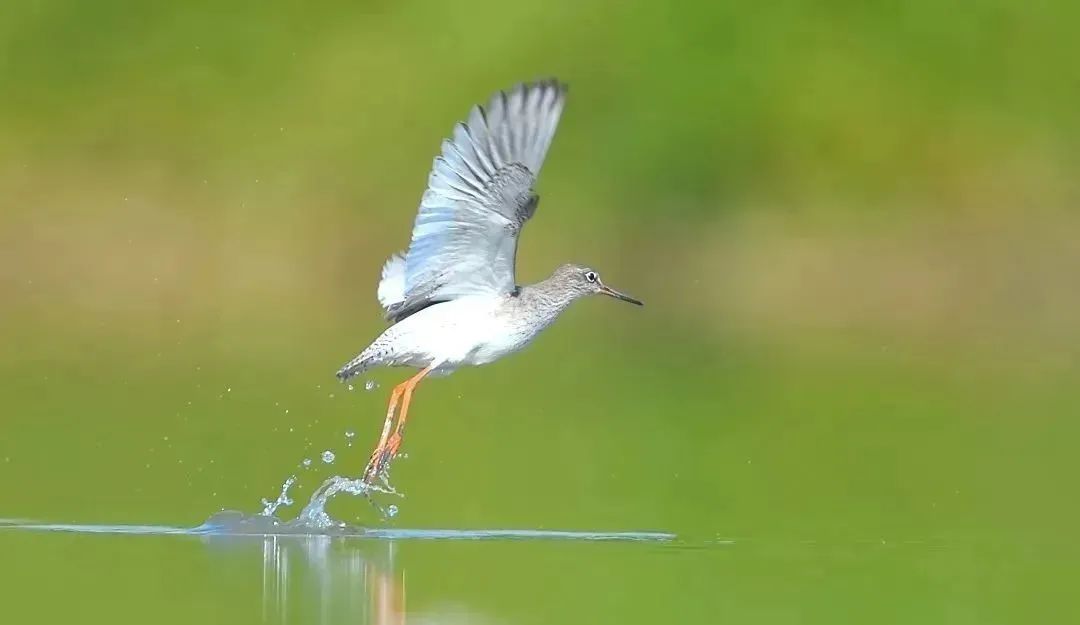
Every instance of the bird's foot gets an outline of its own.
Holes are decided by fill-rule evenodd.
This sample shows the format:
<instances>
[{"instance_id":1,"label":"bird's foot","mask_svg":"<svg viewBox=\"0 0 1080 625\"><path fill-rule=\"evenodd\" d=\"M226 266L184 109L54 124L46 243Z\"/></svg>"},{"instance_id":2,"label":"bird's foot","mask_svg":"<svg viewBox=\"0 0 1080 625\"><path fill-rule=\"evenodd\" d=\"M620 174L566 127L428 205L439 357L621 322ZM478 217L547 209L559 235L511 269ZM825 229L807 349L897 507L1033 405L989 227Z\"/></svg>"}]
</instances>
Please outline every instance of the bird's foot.
<instances>
[{"instance_id":1,"label":"bird's foot","mask_svg":"<svg viewBox=\"0 0 1080 625\"><path fill-rule=\"evenodd\" d=\"M387 467L390 461L397 457L402 441L402 437L399 432L395 432L388 440L386 446L386 455L385 453Z\"/></svg>"},{"instance_id":2,"label":"bird's foot","mask_svg":"<svg viewBox=\"0 0 1080 625\"><path fill-rule=\"evenodd\" d=\"M387 464L385 458L385 450L378 447L372 455L365 468L363 474L363 482L369 485L374 485L377 479L381 479L385 483L388 477L387 468Z\"/></svg>"},{"instance_id":3,"label":"bird's foot","mask_svg":"<svg viewBox=\"0 0 1080 625\"><path fill-rule=\"evenodd\" d=\"M385 486L389 486L388 482L389 476L389 469L391 461L396 457L401 444L402 438L399 433L394 433L387 441L384 446L377 448L370 458L365 469L364 474L363 481L369 485L373 485L376 479L380 480Z\"/></svg>"}]
</instances>

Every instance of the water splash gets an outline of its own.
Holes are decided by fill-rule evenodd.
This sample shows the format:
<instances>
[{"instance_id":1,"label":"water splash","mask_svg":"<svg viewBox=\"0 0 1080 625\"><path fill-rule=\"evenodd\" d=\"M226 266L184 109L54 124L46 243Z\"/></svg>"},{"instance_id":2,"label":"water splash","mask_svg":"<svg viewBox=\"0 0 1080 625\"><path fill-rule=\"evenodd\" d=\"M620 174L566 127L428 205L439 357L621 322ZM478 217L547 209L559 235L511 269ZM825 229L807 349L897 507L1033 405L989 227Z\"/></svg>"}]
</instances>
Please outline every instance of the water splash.
<instances>
[{"instance_id":1,"label":"water splash","mask_svg":"<svg viewBox=\"0 0 1080 625\"><path fill-rule=\"evenodd\" d=\"M288 477L283 484L281 491L276 500L272 502L264 498L261 502L264 507L261 516L268 517L273 516L278 509L283 506L290 506L295 502L288 496L288 492L298 479L294 474Z\"/></svg>"},{"instance_id":2,"label":"water splash","mask_svg":"<svg viewBox=\"0 0 1080 625\"><path fill-rule=\"evenodd\" d=\"M325 481L313 494L309 502L292 523L305 527L318 530L325 530L329 528L345 528L346 524L335 520L325 511L325 507L331 498L340 493L344 493L356 496L365 496L378 510L383 511L369 496L373 493L381 493L402 496L384 481L384 486L368 483L361 479L341 476L333 476Z\"/></svg>"},{"instance_id":3,"label":"water splash","mask_svg":"<svg viewBox=\"0 0 1080 625\"><path fill-rule=\"evenodd\" d=\"M273 501L262 499L263 511L256 516L262 519L274 519L275 527L286 522L290 527L318 531L344 527L345 523L336 520L327 513L326 507L330 499L340 494L364 497L385 520L397 516L400 509L396 505L382 506L373 499L373 495L391 495L402 496L389 483L388 467L384 467L374 479L336 475L328 478L317 488L299 514L292 521L280 521L275 515L281 508L294 503L287 493L298 481L297 474L312 473L318 470L317 464L334 465L340 460L339 456L331 447L313 456L303 458L297 467L298 471L289 477L282 486L281 494ZM349 429L344 432L347 447L351 448L357 437L356 430ZM363 382L363 388L368 391L378 388L378 384L373 378ZM312 444L310 439L305 447L311 451ZM353 390L354 386L348 385L348 390ZM289 432L294 432L294 428L289 426ZM329 397L333 398L334 394L330 392Z\"/></svg>"}]
</instances>

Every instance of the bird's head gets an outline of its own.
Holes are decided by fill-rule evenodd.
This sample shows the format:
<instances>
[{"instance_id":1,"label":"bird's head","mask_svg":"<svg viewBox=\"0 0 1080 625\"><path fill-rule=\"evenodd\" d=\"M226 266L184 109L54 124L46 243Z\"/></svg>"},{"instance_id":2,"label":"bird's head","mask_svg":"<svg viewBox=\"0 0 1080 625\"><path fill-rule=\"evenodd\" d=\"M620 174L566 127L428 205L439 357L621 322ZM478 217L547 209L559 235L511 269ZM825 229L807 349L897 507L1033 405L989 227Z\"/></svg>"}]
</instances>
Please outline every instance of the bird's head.
<instances>
[{"instance_id":1,"label":"bird's head","mask_svg":"<svg viewBox=\"0 0 1080 625\"><path fill-rule=\"evenodd\" d=\"M643 302L611 288L604 284L597 271L587 266L575 264L567 264L556 269L550 281L554 283L562 291L575 298L593 294L602 294L637 305L642 306Z\"/></svg>"}]
</instances>

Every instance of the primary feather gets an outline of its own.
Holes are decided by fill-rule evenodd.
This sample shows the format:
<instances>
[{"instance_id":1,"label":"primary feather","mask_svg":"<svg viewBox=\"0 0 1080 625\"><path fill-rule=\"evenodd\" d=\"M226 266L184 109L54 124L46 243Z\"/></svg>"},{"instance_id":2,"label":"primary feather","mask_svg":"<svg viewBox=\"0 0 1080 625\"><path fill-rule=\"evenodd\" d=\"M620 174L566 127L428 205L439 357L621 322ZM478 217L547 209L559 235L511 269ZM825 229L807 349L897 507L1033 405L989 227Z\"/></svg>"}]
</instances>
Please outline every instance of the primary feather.
<instances>
[{"instance_id":1,"label":"primary feather","mask_svg":"<svg viewBox=\"0 0 1080 625\"><path fill-rule=\"evenodd\" d=\"M566 85L553 80L521 85L495 94L486 107L474 106L465 122L456 124L452 139L443 140L441 154L435 159L414 225L411 243L401 263L397 254L385 264L378 297L389 318L396 322L432 304L472 295L509 293L515 289L514 268L518 238L523 225L532 217L539 199L533 188L556 129L565 103Z\"/></svg>"}]
</instances>

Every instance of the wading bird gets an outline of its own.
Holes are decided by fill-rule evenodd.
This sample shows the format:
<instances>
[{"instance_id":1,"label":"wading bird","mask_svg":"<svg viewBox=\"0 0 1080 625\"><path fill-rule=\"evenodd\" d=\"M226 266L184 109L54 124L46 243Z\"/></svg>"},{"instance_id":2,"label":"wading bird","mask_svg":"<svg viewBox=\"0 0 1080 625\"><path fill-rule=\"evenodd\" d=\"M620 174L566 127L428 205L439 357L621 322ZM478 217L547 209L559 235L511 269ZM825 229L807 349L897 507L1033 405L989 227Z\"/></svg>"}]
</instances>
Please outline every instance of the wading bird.
<instances>
[{"instance_id":1,"label":"wading bird","mask_svg":"<svg viewBox=\"0 0 1080 625\"><path fill-rule=\"evenodd\" d=\"M380 438L364 472L363 481L371 485L376 477L386 480L388 466L399 450L414 388L427 374L445 375L462 366L487 364L525 347L574 301L589 294L603 294L641 306L642 302L606 286L595 269L579 264L563 264L546 281L519 287L515 280L515 256L521 229L535 212L539 198L533 188L564 108L566 86L550 79L494 93L487 106L473 106L466 121L458 123L436 157L420 205L407 252L393 255L384 265L376 294L391 324L377 339L336 373L342 381L378 366L408 366L420 371L393 389ZM399 400L401 406L396 427L391 430Z\"/></svg>"}]
</instances>

